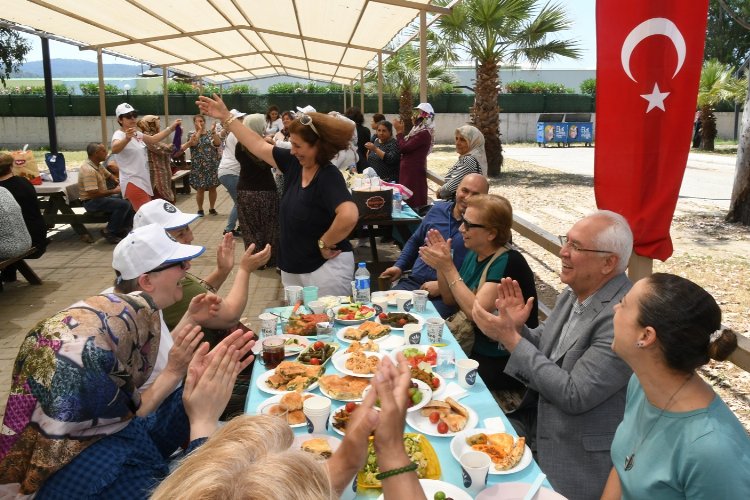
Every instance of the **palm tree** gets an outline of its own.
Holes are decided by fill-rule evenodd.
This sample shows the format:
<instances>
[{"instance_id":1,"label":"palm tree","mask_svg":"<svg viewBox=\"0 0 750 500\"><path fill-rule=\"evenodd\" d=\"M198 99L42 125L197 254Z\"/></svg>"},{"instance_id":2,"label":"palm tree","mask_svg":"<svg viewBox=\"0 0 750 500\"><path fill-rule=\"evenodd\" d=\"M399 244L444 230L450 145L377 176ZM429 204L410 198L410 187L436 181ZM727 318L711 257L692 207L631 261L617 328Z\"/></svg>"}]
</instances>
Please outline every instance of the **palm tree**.
<instances>
[{"instance_id":1,"label":"palm tree","mask_svg":"<svg viewBox=\"0 0 750 500\"><path fill-rule=\"evenodd\" d=\"M574 40L549 39L552 34L570 28L572 24L561 5L548 3L539 10L536 6L537 0L465 0L453 7L452 13L441 17L436 24L438 30L476 60L475 104L471 111L473 123L484 133L489 175L498 175L503 161L499 129L499 117L498 94L499 82L498 71L501 64L513 64L523 58L533 65L560 56L577 59L581 52ZM439 4L446 5L449 0L438 0Z\"/></svg>"},{"instance_id":2,"label":"palm tree","mask_svg":"<svg viewBox=\"0 0 750 500\"><path fill-rule=\"evenodd\" d=\"M412 114L414 106L414 95L419 93L420 73L420 60L418 47L415 42L407 44L385 61L383 68L384 91L399 96L399 115L405 126L405 133L412 128ZM428 44L427 71L427 82L428 92L437 92L455 84L455 77L449 72L444 64L436 64L443 61L439 52L431 50ZM369 77L370 82L375 81L378 77L374 74Z\"/></svg>"},{"instance_id":3,"label":"palm tree","mask_svg":"<svg viewBox=\"0 0 750 500\"><path fill-rule=\"evenodd\" d=\"M714 151L714 141L717 134L715 113L713 108L722 101L729 100L740 102L744 100L745 82L734 77L735 70L726 66L716 59L712 59L704 62L699 82L698 99L698 106L701 112L701 136L702 140L701 149L709 151Z\"/></svg>"}]
</instances>

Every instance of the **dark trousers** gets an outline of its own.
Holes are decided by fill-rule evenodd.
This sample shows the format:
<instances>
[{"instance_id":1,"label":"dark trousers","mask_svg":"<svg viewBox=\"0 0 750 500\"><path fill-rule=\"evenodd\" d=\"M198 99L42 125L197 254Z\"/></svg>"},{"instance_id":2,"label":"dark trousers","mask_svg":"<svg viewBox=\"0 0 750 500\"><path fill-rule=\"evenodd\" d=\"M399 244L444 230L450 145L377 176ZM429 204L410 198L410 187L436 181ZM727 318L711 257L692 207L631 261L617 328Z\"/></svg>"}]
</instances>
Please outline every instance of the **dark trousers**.
<instances>
[{"instance_id":1,"label":"dark trousers","mask_svg":"<svg viewBox=\"0 0 750 500\"><path fill-rule=\"evenodd\" d=\"M83 202L84 208L88 211L99 211L106 212L111 214L107 226L107 231L111 234L115 235L121 232L122 230L132 226L132 220L134 213L131 205L129 201L116 195L103 197L89 200Z\"/></svg>"}]
</instances>

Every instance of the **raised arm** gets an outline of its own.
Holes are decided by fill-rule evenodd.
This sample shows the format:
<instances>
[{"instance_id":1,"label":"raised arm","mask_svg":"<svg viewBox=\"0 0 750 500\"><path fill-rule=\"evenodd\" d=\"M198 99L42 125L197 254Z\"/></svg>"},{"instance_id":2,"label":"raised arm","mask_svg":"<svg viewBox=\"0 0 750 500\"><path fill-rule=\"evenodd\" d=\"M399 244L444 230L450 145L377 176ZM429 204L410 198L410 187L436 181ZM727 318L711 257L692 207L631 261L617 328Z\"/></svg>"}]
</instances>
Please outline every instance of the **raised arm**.
<instances>
[{"instance_id":1,"label":"raised arm","mask_svg":"<svg viewBox=\"0 0 750 500\"><path fill-rule=\"evenodd\" d=\"M158 133L151 136L144 134L143 139L146 144L152 145L157 143L168 137L176 128L179 125L181 125L182 121L181 119L176 119L171 125ZM114 151L114 144L113 146L113 153Z\"/></svg>"},{"instance_id":2,"label":"raised arm","mask_svg":"<svg viewBox=\"0 0 750 500\"><path fill-rule=\"evenodd\" d=\"M273 154L273 146L265 141L264 138L248 128L242 125L241 121L232 116L223 101L218 95L214 94L212 98L204 96L199 96L199 100L196 103L203 114L216 118L221 120L224 128L235 135L238 141L244 145L251 153L273 167L277 167Z\"/></svg>"}]
</instances>

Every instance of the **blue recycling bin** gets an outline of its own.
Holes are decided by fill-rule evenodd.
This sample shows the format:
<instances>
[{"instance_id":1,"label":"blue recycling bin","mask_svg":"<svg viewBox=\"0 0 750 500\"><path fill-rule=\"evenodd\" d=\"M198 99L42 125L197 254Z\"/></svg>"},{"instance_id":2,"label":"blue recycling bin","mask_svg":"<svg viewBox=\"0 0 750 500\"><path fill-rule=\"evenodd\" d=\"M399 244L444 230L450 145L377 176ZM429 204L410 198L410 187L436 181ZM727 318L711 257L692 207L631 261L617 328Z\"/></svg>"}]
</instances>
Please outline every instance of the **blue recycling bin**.
<instances>
[{"instance_id":1,"label":"blue recycling bin","mask_svg":"<svg viewBox=\"0 0 750 500\"><path fill-rule=\"evenodd\" d=\"M591 117L590 113L570 113L565 116L565 121L568 125L566 146L576 143L583 143L586 147L590 147L593 141L593 124L590 119Z\"/></svg>"},{"instance_id":2,"label":"blue recycling bin","mask_svg":"<svg viewBox=\"0 0 750 500\"><path fill-rule=\"evenodd\" d=\"M543 113L538 116L537 127L536 142L539 147L544 147L550 143L555 143L559 146L564 146L567 142L567 124L564 123L564 114L547 113Z\"/></svg>"}]
</instances>

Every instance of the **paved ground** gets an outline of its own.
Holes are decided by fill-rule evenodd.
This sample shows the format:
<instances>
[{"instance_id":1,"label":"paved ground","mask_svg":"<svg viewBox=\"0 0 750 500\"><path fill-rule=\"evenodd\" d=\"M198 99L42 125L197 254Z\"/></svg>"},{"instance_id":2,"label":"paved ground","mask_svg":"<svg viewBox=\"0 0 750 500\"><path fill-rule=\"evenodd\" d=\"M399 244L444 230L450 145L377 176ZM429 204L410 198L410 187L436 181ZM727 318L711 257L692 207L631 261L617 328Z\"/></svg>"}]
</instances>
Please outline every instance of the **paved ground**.
<instances>
[{"instance_id":1,"label":"paved ground","mask_svg":"<svg viewBox=\"0 0 750 500\"><path fill-rule=\"evenodd\" d=\"M14 360L23 337L33 325L77 300L93 295L112 285L114 274L111 265L113 247L98 235L103 225L88 225L97 239L92 245L81 241L69 226L62 226L62 230L53 236L53 240L43 258L29 261L31 266L44 282L41 286L30 286L20 275L16 283L5 284L5 290L0 293L0 415L4 414ZM227 214L231 206L231 200L224 189L220 187L217 208L221 216L207 216L192 225L195 236L195 243L207 246L207 252L194 262L191 272L199 276L206 276L215 266L215 250L220 241ZM250 281L249 300L244 316L250 325L256 326L257 317L264 308L279 305L280 291L280 280L274 269L253 273ZM178 207L184 211L195 212L194 194L189 196L178 195ZM229 290L233 279L232 274L219 292ZM244 249L240 239L236 249L237 260Z\"/></svg>"},{"instance_id":2,"label":"paved ground","mask_svg":"<svg viewBox=\"0 0 750 500\"><path fill-rule=\"evenodd\" d=\"M736 167L736 155L719 155L690 152L688 159L687 166L680 193L681 198L692 199L722 210L728 210ZM517 147L510 145L504 148L504 153L508 158L523 161L569 173L594 176L594 147L587 148L582 146L565 148L551 147Z\"/></svg>"}]
</instances>

